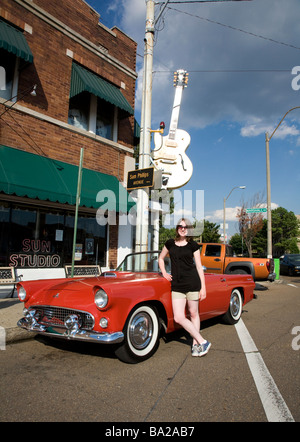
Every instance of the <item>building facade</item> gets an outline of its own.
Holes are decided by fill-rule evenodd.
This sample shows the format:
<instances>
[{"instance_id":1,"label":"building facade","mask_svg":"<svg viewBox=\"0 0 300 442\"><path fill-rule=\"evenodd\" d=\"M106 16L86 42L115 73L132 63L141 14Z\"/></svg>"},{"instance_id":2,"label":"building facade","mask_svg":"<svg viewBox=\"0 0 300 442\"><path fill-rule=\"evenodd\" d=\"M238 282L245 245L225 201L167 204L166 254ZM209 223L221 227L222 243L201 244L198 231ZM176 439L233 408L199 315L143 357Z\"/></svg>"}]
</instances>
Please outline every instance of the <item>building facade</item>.
<instances>
[{"instance_id":1,"label":"building facade","mask_svg":"<svg viewBox=\"0 0 300 442\"><path fill-rule=\"evenodd\" d=\"M134 168L134 108L136 75L136 43L118 28L109 29L102 24L98 13L83 0L1 0L0 8L0 267L12 267L27 280L45 277L65 277L65 266L71 264L74 236L76 197L80 196L76 237L75 265L99 264L103 269L114 268L125 254L132 249L133 230L131 225L120 221L120 214L124 218L135 204L126 191L126 171ZM83 154L81 192L78 192L78 175L81 154Z\"/></svg>"}]
</instances>

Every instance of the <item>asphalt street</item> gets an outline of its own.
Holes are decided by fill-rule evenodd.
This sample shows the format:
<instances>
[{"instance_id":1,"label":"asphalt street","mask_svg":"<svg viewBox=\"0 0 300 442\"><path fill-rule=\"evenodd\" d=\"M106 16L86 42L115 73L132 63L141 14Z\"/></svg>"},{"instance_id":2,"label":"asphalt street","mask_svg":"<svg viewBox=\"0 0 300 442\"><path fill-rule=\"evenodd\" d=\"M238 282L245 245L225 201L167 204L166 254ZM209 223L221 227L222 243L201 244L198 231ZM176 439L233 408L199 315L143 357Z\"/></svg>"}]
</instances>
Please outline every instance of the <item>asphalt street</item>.
<instances>
[{"instance_id":1,"label":"asphalt street","mask_svg":"<svg viewBox=\"0 0 300 442\"><path fill-rule=\"evenodd\" d=\"M159 348L155 355L145 362L129 366L117 360L111 347L84 343L55 341L39 337L6 344L5 350L0 351L0 422L36 421L57 422L102 422L105 430L111 431L113 423L165 423L240 422L266 422L271 419L265 404L266 398L252 372L235 326L224 325L217 320L202 323L202 335L212 342L212 348L204 358L192 358L190 352L190 339L183 332L175 333L161 340ZM286 278L280 283L267 284L268 290L257 292L258 298L245 306L242 319L257 349L252 354L261 358L271 377L268 388L272 398L274 384L293 421L300 422L300 374L299 370L300 354L300 278ZM278 404L279 414L283 411Z\"/></svg>"}]
</instances>

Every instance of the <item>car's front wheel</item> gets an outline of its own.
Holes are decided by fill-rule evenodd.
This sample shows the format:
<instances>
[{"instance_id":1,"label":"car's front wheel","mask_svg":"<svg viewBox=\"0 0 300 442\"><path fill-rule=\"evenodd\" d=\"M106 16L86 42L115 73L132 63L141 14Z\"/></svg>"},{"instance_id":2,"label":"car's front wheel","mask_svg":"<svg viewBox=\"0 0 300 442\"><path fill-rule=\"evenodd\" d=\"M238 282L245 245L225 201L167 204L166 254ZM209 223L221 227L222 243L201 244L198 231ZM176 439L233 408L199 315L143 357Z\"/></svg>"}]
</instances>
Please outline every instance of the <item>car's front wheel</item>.
<instances>
[{"instance_id":1,"label":"car's front wheel","mask_svg":"<svg viewBox=\"0 0 300 442\"><path fill-rule=\"evenodd\" d=\"M241 316L242 312L243 301L242 296L240 290L236 288L232 291L231 295L228 309L226 313L224 314L223 319L225 323L232 325L236 324L239 320Z\"/></svg>"},{"instance_id":2,"label":"car's front wheel","mask_svg":"<svg viewBox=\"0 0 300 442\"><path fill-rule=\"evenodd\" d=\"M124 342L114 351L117 357L124 362L129 363L136 363L147 359L154 354L158 347L159 341L160 328L158 314L154 306L146 305L140 305L131 312L126 322L124 330Z\"/></svg>"}]
</instances>

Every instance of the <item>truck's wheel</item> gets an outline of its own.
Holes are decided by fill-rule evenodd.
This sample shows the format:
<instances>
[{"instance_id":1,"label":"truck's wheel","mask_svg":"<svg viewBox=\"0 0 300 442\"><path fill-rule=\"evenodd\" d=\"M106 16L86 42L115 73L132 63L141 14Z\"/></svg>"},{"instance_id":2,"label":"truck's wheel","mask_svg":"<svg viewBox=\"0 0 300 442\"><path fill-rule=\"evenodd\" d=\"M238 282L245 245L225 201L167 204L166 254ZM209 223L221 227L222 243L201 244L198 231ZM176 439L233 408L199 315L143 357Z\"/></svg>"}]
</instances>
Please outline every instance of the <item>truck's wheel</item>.
<instances>
[{"instance_id":1,"label":"truck's wheel","mask_svg":"<svg viewBox=\"0 0 300 442\"><path fill-rule=\"evenodd\" d=\"M157 350L159 343L159 337L160 327L158 315L156 310L153 306L141 305L134 310L129 316L124 327L124 343L115 350L115 353L118 358L124 362L131 363L136 363L149 358Z\"/></svg>"},{"instance_id":2,"label":"truck's wheel","mask_svg":"<svg viewBox=\"0 0 300 442\"><path fill-rule=\"evenodd\" d=\"M234 270L229 273L236 274L248 274L246 270L242 269L236 269Z\"/></svg>"},{"instance_id":3,"label":"truck's wheel","mask_svg":"<svg viewBox=\"0 0 300 442\"><path fill-rule=\"evenodd\" d=\"M242 312L242 307L243 303L242 296L239 289L234 289L231 294L229 305L227 312L225 313L223 317L223 321L228 324L232 325L236 324L239 320L241 316Z\"/></svg>"}]
</instances>

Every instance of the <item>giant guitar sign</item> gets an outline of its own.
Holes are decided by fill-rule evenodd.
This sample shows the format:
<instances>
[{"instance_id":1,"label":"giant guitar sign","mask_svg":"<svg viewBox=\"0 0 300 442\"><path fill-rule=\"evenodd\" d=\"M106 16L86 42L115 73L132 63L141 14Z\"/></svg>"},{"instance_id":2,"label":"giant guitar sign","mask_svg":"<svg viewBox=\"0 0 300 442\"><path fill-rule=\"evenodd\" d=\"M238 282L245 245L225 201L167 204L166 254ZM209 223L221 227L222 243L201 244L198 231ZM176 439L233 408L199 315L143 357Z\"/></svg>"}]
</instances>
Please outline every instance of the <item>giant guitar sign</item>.
<instances>
[{"instance_id":1,"label":"giant guitar sign","mask_svg":"<svg viewBox=\"0 0 300 442\"><path fill-rule=\"evenodd\" d=\"M155 168L162 171L162 183L164 188L172 189L181 187L189 181L192 175L193 169L192 163L185 152L190 143L190 135L185 131L177 128L183 89L187 86L188 75L186 71L182 70L176 70L174 78L175 94L170 124L169 133L167 136L163 136L158 132L154 132L154 143L155 147L152 151L152 157Z\"/></svg>"}]
</instances>

